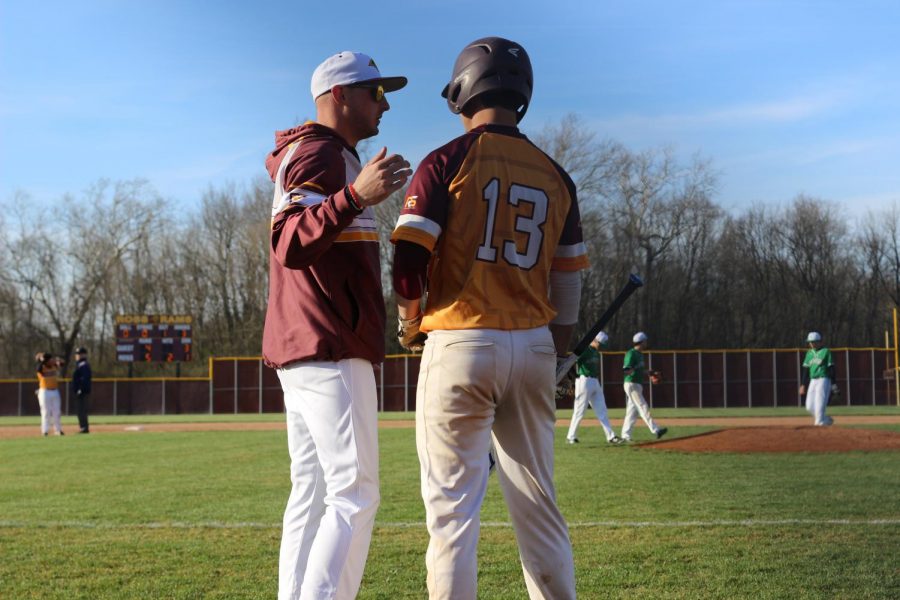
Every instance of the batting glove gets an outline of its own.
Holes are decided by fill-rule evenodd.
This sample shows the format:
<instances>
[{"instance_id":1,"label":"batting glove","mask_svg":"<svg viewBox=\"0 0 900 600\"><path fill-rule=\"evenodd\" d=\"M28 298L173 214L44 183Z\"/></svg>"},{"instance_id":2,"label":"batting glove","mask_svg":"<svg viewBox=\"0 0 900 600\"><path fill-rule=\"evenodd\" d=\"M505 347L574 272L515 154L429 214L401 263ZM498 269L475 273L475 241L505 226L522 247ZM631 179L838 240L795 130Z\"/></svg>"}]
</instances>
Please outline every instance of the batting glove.
<instances>
[{"instance_id":1,"label":"batting glove","mask_svg":"<svg viewBox=\"0 0 900 600\"><path fill-rule=\"evenodd\" d=\"M397 337L400 344L403 348L411 352L420 352L423 350L425 341L427 339L427 335L419 330L422 319L422 313L411 319L403 319L398 317L398 328Z\"/></svg>"},{"instance_id":2,"label":"batting glove","mask_svg":"<svg viewBox=\"0 0 900 600\"><path fill-rule=\"evenodd\" d=\"M557 383L555 393L557 403L565 402L574 395L575 370L572 363L563 376ZM557 356L557 376L561 375L561 368L566 361L566 357Z\"/></svg>"}]
</instances>

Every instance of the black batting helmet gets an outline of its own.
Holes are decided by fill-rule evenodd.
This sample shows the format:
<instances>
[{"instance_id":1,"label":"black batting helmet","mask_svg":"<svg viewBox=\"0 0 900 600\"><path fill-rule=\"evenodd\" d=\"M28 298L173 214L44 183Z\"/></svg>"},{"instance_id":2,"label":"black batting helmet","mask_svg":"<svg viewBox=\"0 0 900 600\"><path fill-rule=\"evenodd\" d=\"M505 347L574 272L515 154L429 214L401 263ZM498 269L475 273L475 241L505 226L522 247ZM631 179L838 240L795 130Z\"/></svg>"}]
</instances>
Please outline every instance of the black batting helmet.
<instances>
[{"instance_id":1,"label":"black batting helmet","mask_svg":"<svg viewBox=\"0 0 900 600\"><path fill-rule=\"evenodd\" d=\"M499 37L487 37L476 40L465 47L459 55L455 63L451 79L442 92L442 96L446 99L451 112L459 114L470 100L486 92L497 91L511 92L521 96L522 104L517 110L517 122L521 120L527 110L532 95L533 83L533 72L530 60L524 48L515 42Z\"/></svg>"}]
</instances>

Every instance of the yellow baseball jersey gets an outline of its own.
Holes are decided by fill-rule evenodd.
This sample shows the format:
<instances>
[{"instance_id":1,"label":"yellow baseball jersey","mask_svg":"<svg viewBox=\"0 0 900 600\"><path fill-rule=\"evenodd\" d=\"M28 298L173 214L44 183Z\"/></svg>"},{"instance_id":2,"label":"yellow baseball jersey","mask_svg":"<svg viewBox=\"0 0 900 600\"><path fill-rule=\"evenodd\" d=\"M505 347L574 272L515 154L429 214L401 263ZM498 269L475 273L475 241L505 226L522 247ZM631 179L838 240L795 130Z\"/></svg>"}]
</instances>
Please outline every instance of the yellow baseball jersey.
<instances>
[{"instance_id":1,"label":"yellow baseball jersey","mask_svg":"<svg viewBox=\"0 0 900 600\"><path fill-rule=\"evenodd\" d=\"M48 369L42 366L37 372L39 383L39 388L46 390L56 390L58 387L58 371L54 369Z\"/></svg>"},{"instance_id":2,"label":"yellow baseball jersey","mask_svg":"<svg viewBox=\"0 0 900 600\"><path fill-rule=\"evenodd\" d=\"M478 127L429 154L417 168L391 240L414 242L433 253L428 267L427 298L421 330L486 328L506 330L528 329L548 324L556 314L548 298L550 270L575 271L588 267L574 184L566 172L515 128L488 125Z\"/></svg>"}]
</instances>

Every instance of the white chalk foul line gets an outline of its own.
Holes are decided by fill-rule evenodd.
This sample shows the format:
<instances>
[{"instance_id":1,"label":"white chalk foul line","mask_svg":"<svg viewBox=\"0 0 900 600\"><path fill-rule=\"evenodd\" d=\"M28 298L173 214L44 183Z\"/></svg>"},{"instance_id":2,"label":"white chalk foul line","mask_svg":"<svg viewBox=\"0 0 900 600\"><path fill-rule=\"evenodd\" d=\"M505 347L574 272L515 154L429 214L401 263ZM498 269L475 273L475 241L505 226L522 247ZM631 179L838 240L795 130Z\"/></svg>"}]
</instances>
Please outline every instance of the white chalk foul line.
<instances>
[{"instance_id":1,"label":"white chalk foul line","mask_svg":"<svg viewBox=\"0 0 900 600\"><path fill-rule=\"evenodd\" d=\"M887 518L883 519L776 519L769 520L763 519L691 521L610 521L580 522L568 525L571 527L637 527L655 527L666 528L689 527L746 527L796 525L900 525L900 518Z\"/></svg>"},{"instance_id":2,"label":"white chalk foul line","mask_svg":"<svg viewBox=\"0 0 900 600\"><path fill-rule=\"evenodd\" d=\"M762 519L720 520L656 521L592 521L572 522L568 523L568 529L589 528L662 528L747 527L758 527L792 525L809 525L813 526L830 525L900 525L900 518L886 518L882 519L788 519L768 520ZM482 522L482 528L512 528L511 522ZM392 523L381 525L399 528L425 524Z\"/></svg>"},{"instance_id":3,"label":"white chalk foul line","mask_svg":"<svg viewBox=\"0 0 900 600\"><path fill-rule=\"evenodd\" d=\"M589 521L568 523L569 529L590 528L692 528L737 527L804 526L887 526L900 525L900 517L895 518L865 519L762 519L716 520L654 521ZM281 523L204 521L205 522L180 522L122 523L79 521L34 522L0 520L0 528L34 529L62 528L108 530L200 529L281 529ZM400 529L425 528L424 522L376 522L375 527L385 529ZM512 528L511 522L491 522L481 522L481 528Z\"/></svg>"}]
</instances>

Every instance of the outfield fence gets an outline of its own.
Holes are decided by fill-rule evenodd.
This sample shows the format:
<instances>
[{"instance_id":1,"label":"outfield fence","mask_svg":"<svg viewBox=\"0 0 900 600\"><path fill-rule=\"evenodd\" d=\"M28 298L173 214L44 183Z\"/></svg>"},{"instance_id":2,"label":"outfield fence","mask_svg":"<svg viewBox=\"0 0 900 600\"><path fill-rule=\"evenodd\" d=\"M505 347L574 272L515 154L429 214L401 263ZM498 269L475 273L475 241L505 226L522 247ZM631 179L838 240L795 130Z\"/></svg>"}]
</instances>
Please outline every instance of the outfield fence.
<instances>
[{"instance_id":1,"label":"outfield fence","mask_svg":"<svg viewBox=\"0 0 900 600\"><path fill-rule=\"evenodd\" d=\"M648 351L646 357L648 368L663 372L661 384L645 386L645 396L654 408L709 408L802 406L803 400L798 394L804 349ZM281 387L276 372L265 366L260 357L218 357L209 359L208 377L132 378L94 378L91 399L91 414L115 415L130 414L222 414L283 412ZM832 401L832 405L895 405L897 401L893 367L894 349L887 348L831 349L835 360L840 397ZM420 358L416 355L390 355L375 370L380 411L411 411L415 409L415 394ZM0 416L39 415L36 379L0 379ZM624 352L602 353L600 377L609 408L624 408L622 368ZM63 414L75 414L75 404L71 397L68 379L61 379ZM560 401L559 408L572 408L570 397Z\"/></svg>"}]
</instances>

